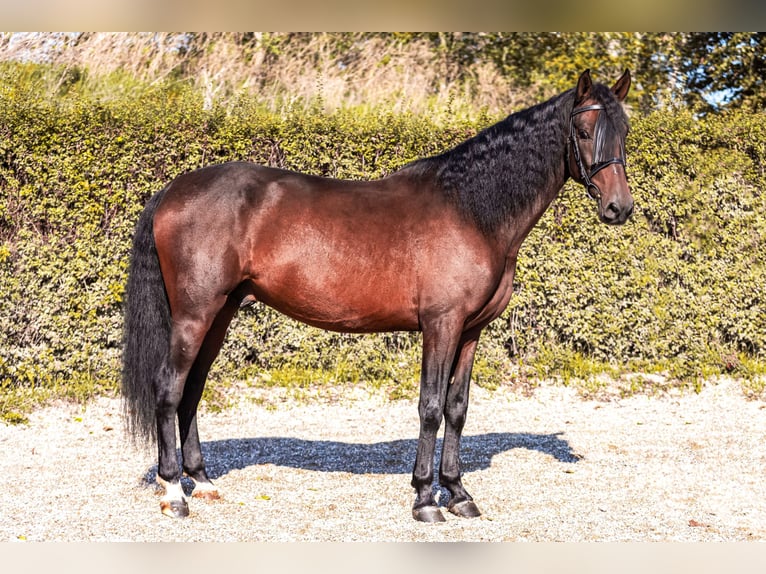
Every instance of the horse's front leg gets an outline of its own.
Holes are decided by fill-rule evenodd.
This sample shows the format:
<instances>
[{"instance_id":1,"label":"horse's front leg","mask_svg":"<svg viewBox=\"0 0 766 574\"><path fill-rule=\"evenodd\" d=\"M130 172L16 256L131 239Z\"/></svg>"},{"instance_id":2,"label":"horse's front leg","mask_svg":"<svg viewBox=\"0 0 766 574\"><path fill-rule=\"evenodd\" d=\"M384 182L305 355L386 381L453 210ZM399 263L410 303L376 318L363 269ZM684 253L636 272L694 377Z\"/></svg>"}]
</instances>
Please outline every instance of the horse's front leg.
<instances>
[{"instance_id":1,"label":"horse's front leg","mask_svg":"<svg viewBox=\"0 0 766 574\"><path fill-rule=\"evenodd\" d=\"M420 428L416 457L411 483L416 491L416 497L413 507L413 517L417 520L425 522L443 522L444 518L435 500L432 485L434 474L434 459L436 436L441 423L446 397L446 392L458 342L460 338L460 322L450 318L443 318L423 326L423 353L421 373L419 408Z\"/></svg>"},{"instance_id":2,"label":"horse's front leg","mask_svg":"<svg viewBox=\"0 0 766 574\"><path fill-rule=\"evenodd\" d=\"M457 352L457 359L452 378L447 393L447 397L444 411L445 419L445 430L439 477L440 484L449 490L451 495L447 510L458 516L465 517L476 517L482 514L462 484L459 455L461 434L466 420L467 410L469 399L469 387L475 352L478 342L479 332L463 340Z\"/></svg>"}]
</instances>

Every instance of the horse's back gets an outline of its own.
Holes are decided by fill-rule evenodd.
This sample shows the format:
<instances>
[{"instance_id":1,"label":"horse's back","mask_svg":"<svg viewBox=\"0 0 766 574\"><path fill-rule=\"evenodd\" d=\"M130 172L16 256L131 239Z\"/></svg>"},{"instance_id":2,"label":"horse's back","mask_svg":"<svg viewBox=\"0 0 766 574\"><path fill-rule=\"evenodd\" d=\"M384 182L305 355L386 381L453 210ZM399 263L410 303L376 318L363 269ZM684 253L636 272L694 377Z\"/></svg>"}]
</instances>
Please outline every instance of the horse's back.
<instances>
[{"instance_id":1,"label":"horse's back","mask_svg":"<svg viewBox=\"0 0 766 574\"><path fill-rule=\"evenodd\" d=\"M200 169L180 176L171 183L155 216L155 234L164 274L181 279L182 285L170 287L175 291L214 281L214 291L230 291L242 286L248 294L304 322L331 329L355 331L377 330L384 323L394 323L401 329L418 329L410 240L413 232L412 203L406 197L410 190L385 180L355 182L320 177L247 163L227 163ZM169 293L171 300L182 296Z\"/></svg>"},{"instance_id":2,"label":"horse's back","mask_svg":"<svg viewBox=\"0 0 766 574\"><path fill-rule=\"evenodd\" d=\"M338 180L245 163L230 163L204 168L182 176L172 182L156 216L155 235L171 272L190 275L186 283L218 281L213 287L218 291L245 289L249 295L301 321L327 329L347 331L417 330L422 309L430 297L443 299L454 281L481 283L481 276L491 273L479 232L456 213L447 201L422 181L414 181L404 173L373 181ZM458 303L480 305L467 299ZM478 298L485 296L477 288Z\"/></svg>"}]
</instances>

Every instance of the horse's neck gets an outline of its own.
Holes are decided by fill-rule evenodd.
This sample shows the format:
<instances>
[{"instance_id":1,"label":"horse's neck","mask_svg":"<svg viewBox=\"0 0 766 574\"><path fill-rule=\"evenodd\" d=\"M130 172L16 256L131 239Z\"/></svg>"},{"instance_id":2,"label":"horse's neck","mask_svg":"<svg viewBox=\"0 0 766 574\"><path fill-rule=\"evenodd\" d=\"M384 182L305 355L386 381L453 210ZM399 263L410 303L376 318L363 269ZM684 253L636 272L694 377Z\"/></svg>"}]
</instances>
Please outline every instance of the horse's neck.
<instances>
[{"instance_id":1,"label":"horse's neck","mask_svg":"<svg viewBox=\"0 0 766 574\"><path fill-rule=\"evenodd\" d=\"M563 187L568 176L565 169L563 174L551 179L546 187L540 190L535 201L531 203L525 211L518 216L509 220L497 230L496 237L498 243L506 249L509 257L515 259L523 242L528 235L556 198Z\"/></svg>"},{"instance_id":2,"label":"horse's neck","mask_svg":"<svg viewBox=\"0 0 766 574\"><path fill-rule=\"evenodd\" d=\"M512 229L519 226L526 229L526 220L537 221L562 187L567 176L566 163L567 120L571 106L569 95L565 93L542 104L512 115L474 136L438 158L441 165L438 178L447 195L452 198L459 210L473 217L479 227L487 234L508 233L515 235Z\"/></svg>"},{"instance_id":3,"label":"horse's neck","mask_svg":"<svg viewBox=\"0 0 766 574\"><path fill-rule=\"evenodd\" d=\"M559 194L569 176L566 163L567 157L566 126L553 125L551 136L542 150L539 143L529 152L528 157L537 154L547 154L552 160L544 176L534 180L535 191L534 195L515 216L506 219L505 224L499 227L497 231L498 238L503 244L507 244L509 251L514 257L522 243ZM525 165L512 165L509 171L509 177L515 177L515 172L525 170Z\"/></svg>"}]
</instances>

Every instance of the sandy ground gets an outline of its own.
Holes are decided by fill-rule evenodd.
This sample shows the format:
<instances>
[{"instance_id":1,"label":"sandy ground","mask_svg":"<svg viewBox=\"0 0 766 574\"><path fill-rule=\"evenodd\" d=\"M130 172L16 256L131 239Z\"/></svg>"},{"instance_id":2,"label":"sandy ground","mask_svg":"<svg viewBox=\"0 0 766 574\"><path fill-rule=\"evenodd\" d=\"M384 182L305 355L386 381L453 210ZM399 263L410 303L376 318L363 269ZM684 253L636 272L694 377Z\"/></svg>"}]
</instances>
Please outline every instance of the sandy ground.
<instances>
[{"instance_id":1,"label":"sandy ground","mask_svg":"<svg viewBox=\"0 0 766 574\"><path fill-rule=\"evenodd\" d=\"M273 394L218 413L202 413L200 427L208 468L223 497L219 502L191 500L191 517L177 521L161 515L154 480L157 465L153 453L135 449L124 434L119 399L98 399L84 407L62 403L34 412L28 425L0 425L0 465L7 477L0 503L0 541L696 541L766 541L766 403L746 400L735 381L707 385L701 393L655 398L640 396L606 402L583 400L567 387L542 386L529 398L511 392L474 389L462 449L464 483L484 514L480 519L460 519L445 512L445 524L419 524L410 517L414 493L409 484L419 426L415 401L388 401L381 395L357 391L332 401L295 402Z\"/></svg>"}]
</instances>

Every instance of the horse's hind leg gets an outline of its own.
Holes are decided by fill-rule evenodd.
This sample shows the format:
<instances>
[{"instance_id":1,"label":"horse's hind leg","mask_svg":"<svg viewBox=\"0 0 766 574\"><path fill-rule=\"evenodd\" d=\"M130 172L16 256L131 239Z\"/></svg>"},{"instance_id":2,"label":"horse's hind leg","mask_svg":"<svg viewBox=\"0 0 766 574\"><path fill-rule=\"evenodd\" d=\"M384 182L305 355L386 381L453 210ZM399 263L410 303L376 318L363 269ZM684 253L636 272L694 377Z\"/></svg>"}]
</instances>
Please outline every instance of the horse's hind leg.
<instances>
[{"instance_id":1,"label":"horse's hind leg","mask_svg":"<svg viewBox=\"0 0 766 574\"><path fill-rule=\"evenodd\" d=\"M172 319L171 340L169 356L155 381L155 389L157 420L158 466L158 482L165 487L165 494L160 503L163 514L174 517L183 517L188 515L188 505L180 483L181 472L176 455L176 437L175 426L176 416L183 400L186 381L209 330L219 310L223 307L225 300L211 303L193 313L176 312Z\"/></svg>"},{"instance_id":2,"label":"horse's hind leg","mask_svg":"<svg viewBox=\"0 0 766 574\"><path fill-rule=\"evenodd\" d=\"M445 430L439 477L440 484L449 490L451 495L448 505L448 510L455 515L463 517L476 517L482 514L462 484L459 456L461 434L465 423L469 398L469 392L470 380L475 352L478 341L478 333L474 336L464 340L458 350L456 362L451 383L448 390L444 413L445 417Z\"/></svg>"},{"instance_id":3,"label":"horse's hind leg","mask_svg":"<svg viewBox=\"0 0 766 574\"><path fill-rule=\"evenodd\" d=\"M223 343L227 329L238 308L238 301L230 296L225 305L218 313L205 338L187 379L182 399L178 409L178 417L184 473L194 481L195 485L192 497L214 500L219 498L218 490L208 478L201 449L197 426L197 410L210 367L217 356Z\"/></svg>"}]
</instances>

